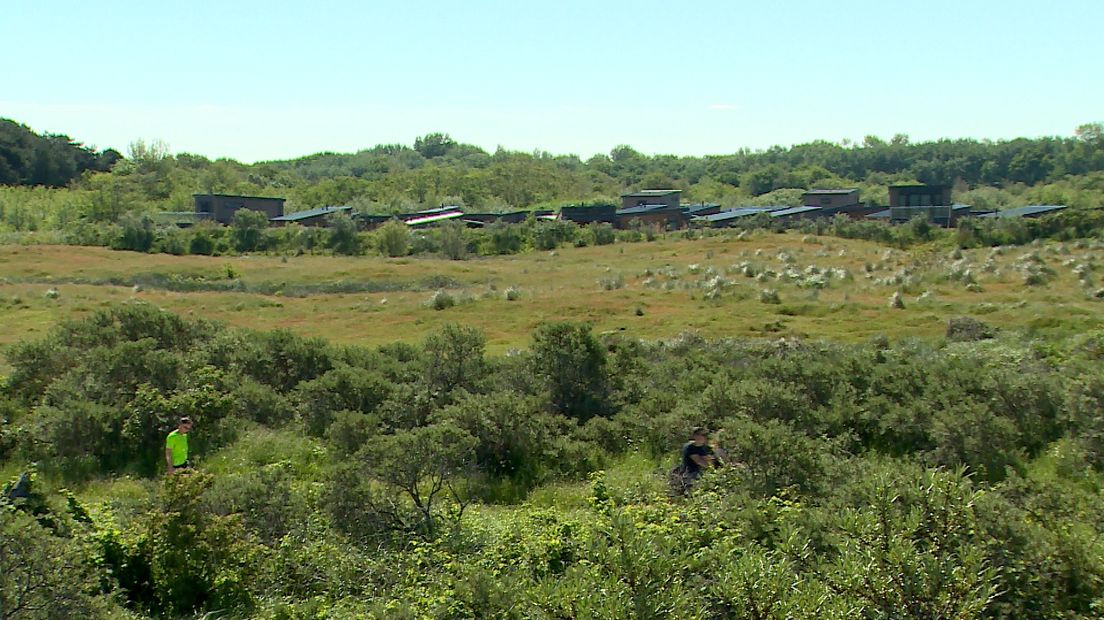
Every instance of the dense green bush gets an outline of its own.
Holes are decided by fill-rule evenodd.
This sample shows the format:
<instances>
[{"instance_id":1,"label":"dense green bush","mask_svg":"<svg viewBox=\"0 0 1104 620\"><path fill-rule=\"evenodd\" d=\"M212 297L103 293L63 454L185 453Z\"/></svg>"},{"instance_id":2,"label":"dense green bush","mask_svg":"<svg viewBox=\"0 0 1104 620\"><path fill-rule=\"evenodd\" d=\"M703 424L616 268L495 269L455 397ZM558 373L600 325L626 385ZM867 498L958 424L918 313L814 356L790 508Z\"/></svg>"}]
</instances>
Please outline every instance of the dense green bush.
<instances>
[{"instance_id":1,"label":"dense green bush","mask_svg":"<svg viewBox=\"0 0 1104 620\"><path fill-rule=\"evenodd\" d=\"M0 498L0 614L13 620L45 618L124 618L125 614L114 606L110 599L101 595L99 585L104 576L96 561L94 550L87 542L72 536L60 536L31 516L8 505Z\"/></svg>"},{"instance_id":2,"label":"dense green bush","mask_svg":"<svg viewBox=\"0 0 1104 620\"><path fill-rule=\"evenodd\" d=\"M410 232L407 226L400 222L393 220L386 223L375 232L375 237L378 249L384 256L393 257L405 256L410 251L411 237Z\"/></svg>"},{"instance_id":3,"label":"dense green bush","mask_svg":"<svg viewBox=\"0 0 1104 620\"><path fill-rule=\"evenodd\" d=\"M608 405L608 383L605 351L586 325L567 322L541 324L533 336L532 361L534 373L545 381L553 406L558 412L582 420L607 413Z\"/></svg>"},{"instance_id":4,"label":"dense green bush","mask_svg":"<svg viewBox=\"0 0 1104 620\"><path fill-rule=\"evenodd\" d=\"M230 229L230 234L234 249L240 252L248 252L263 250L263 241L265 237L265 232L269 225L267 217L263 212L247 209L238 209L234 214Z\"/></svg>"},{"instance_id":5,"label":"dense green bush","mask_svg":"<svg viewBox=\"0 0 1104 620\"><path fill-rule=\"evenodd\" d=\"M316 379L302 382L297 389L296 399L300 404L301 415L308 431L316 436L322 436L331 424L335 413L345 410L350 410L368 414L373 413L390 395L391 387L385 379L370 371L353 367L341 366L327 372Z\"/></svg>"},{"instance_id":6,"label":"dense green bush","mask_svg":"<svg viewBox=\"0 0 1104 620\"><path fill-rule=\"evenodd\" d=\"M17 472L37 460L45 484L24 493L13 483L0 490L0 587L27 564L43 575L34 605L58 596L58 608L94 618L119 613L114 600L138 614L178 617L209 613L245 617L543 617L556 614L663 618L802 617L866 617L1097 617L1104 599L1103 468L1104 340L1098 332L1048 342L1002 331L993 338L835 344L793 340L706 340L691 334L659 344L596 335L579 323L549 323L537 328L529 352L487 357L483 334L454 324L433 332L422 345L336 346L284 332L255 333L178 317L144 304L110 307L8 351L11 372L0 388L0 467ZM709 425L727 458L684 496L669 497L668 476L690 427ZM189 442L199 471L158 481L165 434L181 414L197 421ZM57 484L90 496L87 508Z\"/></svg>"},{"instance_id":7,"label":"dense green bush","mask_svg":"<svg viewBox=\"0 0 1104 620\"><path fill-rule=\"evenodd\" d=\"M478 330L449 323L426 339L424 346L424 362L426 366L426 381L430 389L445 394L461 388L469 392L478 392L485 379L486 374L484 357L485 343L485 336Z\"/></svg>"},{"instance_id":8,"label":"dense green bush","mask_svg":"<svg viewBox=\"0 0 1104 620\"><path fill-rule=\"evenodd\" d=\"M562 245L574 242L578 231L577 225L568 221L553 220L555 221L541 221L534 225L533 232L533 246L539 250L554 250Z\"/></svg>"}]
</instances>

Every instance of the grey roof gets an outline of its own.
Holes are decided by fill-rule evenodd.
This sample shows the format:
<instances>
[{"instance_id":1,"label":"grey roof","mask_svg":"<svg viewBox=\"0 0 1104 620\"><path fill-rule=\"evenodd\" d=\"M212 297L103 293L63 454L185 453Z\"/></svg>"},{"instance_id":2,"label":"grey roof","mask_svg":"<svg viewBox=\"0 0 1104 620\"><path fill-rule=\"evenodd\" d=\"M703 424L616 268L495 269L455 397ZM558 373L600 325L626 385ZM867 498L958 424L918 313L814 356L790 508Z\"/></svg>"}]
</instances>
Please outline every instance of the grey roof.
<instances>
[{"instance_id":1,"label":"grey roof","mask_svg":"<svg viewBox=\"0 0 1104 620\"><path fill-rule=\"evenodd\" d=\"M1068 208L1064 205L1028 205L1030 206L1018 207L980 215L979 217L1003 217L1007 218L1022 217L1031 217L1059 211Z\"/></svg>"},{"instance_id":2,"label":"grey roof","mask_svg":"<svg viewBox=\"0 0 1104 620\"><path fill-rule=\"evenodd\" d=\"M744 207L721 212L715 214L700 216L694 219L712 222L722 221L761 214L789 207Z\"/></svg>"},{"instance_id":3,"label":"grey roof","mask_svg":"<svg viewBox=\"0 0 1104 620\"><path fill-rule=\"evenodd\" d=\"M891 213L889 209L885 209L887 210L878 211L874 213L869 214L865 217L869 218L886 219L891 218Z\"/></svg>"},{"instance_id":4,"label":"grey roof","mask_svg":"<svg viewBox=\"0 0 1104 620\"><path fill-rule=\"evenodd\" d=\"M823 195L846 195L858 191L858 189L853 188L849 189L811 189L804 192L804 194Z\"/></svg>"},{"instance_id":5,"label":"grey roof","mask_svg":"<svg viewBox=\"0 0 1104 620\"><path fill-rule=\"evenodd\" d=\"M656 197L665 196L677 193L681 193L681 190L673 189L654 189L650 190L644 190L621 194L621 197Z\"/></svg>"},{"instance_id":6,"label":"grey roof","mask_svg":"<svg viewBox=\"0 0 1104 620\"><path fill-rule=\"evenodd\" d=\"M443 205L439 207L422 210L416 212L416 214L421 215L427 215L431 214L449 212L458 211L462 211L462 208L458 206L453 206Z\"/></svg>"},{"instance_id":7,"label":"grey roof","mask_svg":"<svg viewBox=\"0 0 1104 620\"><path fill-rule=\"evenodd\" d=\"M681 207L686 210L690 213L694 213L698 211L716 208L718 208L722 205L714 203L706 203L702 203L686 204L682 204Z\"/></svg>"},{"instance_id":8,"label":"grey roof","mask_svg":"<svg viewBox=\"0 0 1104 620\"><path fill-rule=\"evenodd\" d=\"M352 211L352 206L326 206L292 213L281 216L270 218L270 221L283 222L292 222L304 220L327 215L334 213Z\"/></svg>"},{"instance_id":9,"label":"grey roof","mask_svg":"<svg viewBox=\"0 0 1104 620\"><path fill-rule=\"evenodd\" d=\"M956 203L951 205L929 205L925 206L911 205L906 206L890 207L890 210L907 211L930 211L934 209L941 209L948 208L953 211L959 211L965 209L970 209L971 205Z\"/></svg>"},{"instance_id":10,"label":"grey roof","mask_svg":"<svg viewBox=\"0 0 1104 620\"><path fill-rule=\"evenodd\" d=\"M821 210L821 207L815 206L799 206L801 207L796 207L769 212L770 217L781 217L817 211Z\"/></svg>"},{"instance_id":11,"label":"grey roof","mask_svg":"<svg viewBox=\"0 0 1104 620\"><path fill-rule=\"evenodd\" d=\"M616 210L616 215L628 215L645 213L663 209L670 208L670 206L665 204L652 204L648 205L642 205Z\"/></svg>"},{"instance_id":12,"label":"grey roof","mask_svg":"<svg viewBox=\"0 0 1104 620\"><path fill-rule=\"evenodd\" d=\"M287 200L281 197L259 196L253 196L229 194L217 193L197 193L192 195L195 197L213 197L236 198L253 199L274 200L283 202Z\"/></svg>"}]
</instances>

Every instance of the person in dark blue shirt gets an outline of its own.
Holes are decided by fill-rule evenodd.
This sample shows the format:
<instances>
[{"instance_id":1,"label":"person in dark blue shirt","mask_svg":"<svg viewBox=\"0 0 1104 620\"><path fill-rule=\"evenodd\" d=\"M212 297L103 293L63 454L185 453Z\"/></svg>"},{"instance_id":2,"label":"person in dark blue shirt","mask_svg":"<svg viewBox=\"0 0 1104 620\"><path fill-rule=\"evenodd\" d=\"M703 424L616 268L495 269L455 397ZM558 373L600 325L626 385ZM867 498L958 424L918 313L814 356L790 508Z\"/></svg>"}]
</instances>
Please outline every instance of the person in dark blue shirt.
<instances>
[{"instance_id":1,"label":"person in dark blue shirt","mask_svg":"<svg viewBox=\"0 0 1104 620\"><path fill-rule=\"evenodd\" d=\"M692 431L690 440L683 447L681 452L682 458L682 465L688 475L695 480L700 477L703 471L714 466L715 460L712 447L708 443L708 432L700 427L695 427Z\"/></svg>"},{"instance_id":2,"label":"person in dark blue shirt","mask_svg":"<svg viewBox=\"0 0 1104 620\"><path fill-rule=\"evenodd\" d=\"M712 448L708 442L708 431L701 427L695 427L691 433L691 439L681 448L681 462L672 474L672 485L677 494L684 494L701 476L704 471L716 465L716 459Z\"/></svg>"}]
</instances>

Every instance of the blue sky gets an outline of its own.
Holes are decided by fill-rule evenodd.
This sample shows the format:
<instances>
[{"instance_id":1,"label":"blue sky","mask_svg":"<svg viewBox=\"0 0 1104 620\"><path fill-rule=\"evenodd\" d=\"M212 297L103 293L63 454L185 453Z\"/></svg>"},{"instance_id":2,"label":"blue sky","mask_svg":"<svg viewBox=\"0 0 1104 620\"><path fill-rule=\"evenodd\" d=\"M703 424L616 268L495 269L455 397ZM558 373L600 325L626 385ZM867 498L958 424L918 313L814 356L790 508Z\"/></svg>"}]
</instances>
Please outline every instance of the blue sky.
<instances>
[{"instance_id":1,"label":"blue sky","mask_svg":"<svg viewBox=\"0 0 1104 620\"><path fill-rule=\"evenodd\" d=\"M0 115L102 147L124 148L132 139L163 139L173 150L249 161L293 157L325 150L347 152L381 143L412 143L414 137L438 130L485 148L536 149L589 156L626 143L646 153L707 154L825 139L833 141L907 133L915 140L955 137L997 138L1071 134L1078 124L1104 120L1104 3L1097 0L1023 0L651 1L400 1L109 0L5 0L0 20Z\"/></svg>"}]
</instances>

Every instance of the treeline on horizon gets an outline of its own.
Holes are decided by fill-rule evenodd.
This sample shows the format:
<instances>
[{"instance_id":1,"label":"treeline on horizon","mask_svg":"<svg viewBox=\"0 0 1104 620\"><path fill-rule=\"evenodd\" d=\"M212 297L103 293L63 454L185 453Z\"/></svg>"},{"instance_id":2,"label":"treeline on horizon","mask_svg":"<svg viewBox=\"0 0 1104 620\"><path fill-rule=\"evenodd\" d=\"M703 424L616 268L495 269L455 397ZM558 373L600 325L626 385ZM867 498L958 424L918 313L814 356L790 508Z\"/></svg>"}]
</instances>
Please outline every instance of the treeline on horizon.
<instances>
[{"instance_id":1,"label":"treeline on horizon","mask_svg":"<svg viewBox=\"0 0 1104 620\"><path fill-rule=\"evenodd\" d=\"M98 152L93 148L85 146L66 135L56 134L37 134L28 127L11 120L0 118L0 185L22 185L56 187L64 186L77 179L86 171L99 172L108 172L116 162L123 158L122 154L113 149L106 149Z\"/></svg>"},{"instance_id":2,"label":"treeline on horizon","mask_svg":"<svg viewBox=\"0 0 1104 620\"><path fill-rule=\"evenodd\" d=\"M352 154L320 153L292 160L249 164L185 153L174 154L160 141L131 143L127 158L110 149L98 153L63 136L36 136L28 127L0 120L0 185L20 186L0 189L0 230L19 231L63 229L77 222L116 222L123 214L193 210L192 193L213 192L280 196L288 199L288 212L342 203L368 213L403 212L448 203L490 212L614 201L622 191L651 188L682 188L685 200L715 202L728 206L747 204L798 205L803 188L859 187L863 201L885 204L887 184L917 182L953 185L955 200L989 209L1033 203L1066 204L1074 208L1100 206L1104 192L1104 124L1081 125L1073 136L987 141L964 139L914 143L901 134L887 141L870 135L857 145L822 142L704 157L649 156L623 145L585 160L574 155L498 150L492 154L439 132L420 137L411 145L381 145Z\"/></svg>"}]
</instances>

